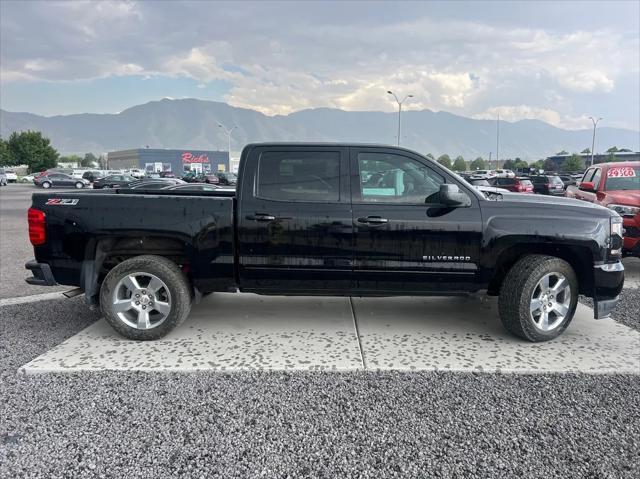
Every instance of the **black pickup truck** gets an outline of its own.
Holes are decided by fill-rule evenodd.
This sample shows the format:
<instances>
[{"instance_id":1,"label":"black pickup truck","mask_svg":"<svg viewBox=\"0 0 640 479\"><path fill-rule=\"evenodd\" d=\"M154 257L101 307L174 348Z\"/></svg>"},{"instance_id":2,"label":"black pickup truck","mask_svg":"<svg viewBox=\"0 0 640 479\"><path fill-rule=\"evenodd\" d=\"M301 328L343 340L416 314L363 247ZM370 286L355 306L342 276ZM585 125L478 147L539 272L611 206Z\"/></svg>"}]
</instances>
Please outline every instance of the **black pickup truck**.
<instances>
[{"instance_id":1,"label":"black pickup truck","mask_svg":"<svg viewBox=\"0 0 640 479\"><path fill-rule=\"evenodd\" d=\"M117 190L113 191L36 193L28 214L30 235L36 258L25 266L34 273L27 283L46 285L64 284L78 287L90 305L99 304L106 319L121 335L138 340L161 338L187 317L192 303L208 293L237 291L276 295L400 296L421 295L463 295L482 290L499 297L499 314L506 329L529 341L547 341L563 333L573 317L580 293L594 299L594 317L607 318L614 307L625 279L621 259L621 216L606 208L570 199L507 193L487 197L456 174L415 152L396 147L347 144L250 144L242 152L237 191Z\"/></svg>"}]
</instances>

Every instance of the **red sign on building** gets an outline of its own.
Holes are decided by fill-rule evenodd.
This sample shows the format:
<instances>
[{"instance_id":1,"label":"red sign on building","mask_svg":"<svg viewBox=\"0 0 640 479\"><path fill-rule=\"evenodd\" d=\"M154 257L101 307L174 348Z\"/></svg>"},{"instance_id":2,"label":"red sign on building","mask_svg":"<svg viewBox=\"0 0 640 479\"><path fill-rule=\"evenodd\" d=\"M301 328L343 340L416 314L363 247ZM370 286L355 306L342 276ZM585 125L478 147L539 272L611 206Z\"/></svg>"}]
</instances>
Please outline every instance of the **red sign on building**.
<instances>
[{"instance_id":1,"label":"red sign on building","mask_svg":"<svg viewBox=\"0 0 640 479\"><path fill-rule=\"evenodd\" d=\"M205 163L210 163L208 156L206 154L196 155L190 152L184 152L181 154L182 164Z\"/></svg>"}]
</instances>

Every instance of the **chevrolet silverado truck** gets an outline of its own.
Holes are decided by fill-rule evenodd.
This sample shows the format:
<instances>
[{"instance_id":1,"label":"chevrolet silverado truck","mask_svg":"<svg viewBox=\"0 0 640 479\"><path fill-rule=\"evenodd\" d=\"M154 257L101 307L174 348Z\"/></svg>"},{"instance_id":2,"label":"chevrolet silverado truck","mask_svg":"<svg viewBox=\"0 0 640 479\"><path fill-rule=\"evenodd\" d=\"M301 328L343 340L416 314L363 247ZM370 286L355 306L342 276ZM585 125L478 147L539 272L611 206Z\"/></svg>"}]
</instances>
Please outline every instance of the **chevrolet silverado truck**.
<instances>
[{"instance_id":1,"label":"chevrolet silverado truck","mask_svg":"<svg viewBox=\"0 0 640 479\"><path fill-rule=\"evenodd\" d=\"M466 295L480 291L499 296L499 316L508 331L529 341L545 341L559 336L572 320L580 293L594 299L594 317L607 318L617 302L625 276L621 261L622 219L614 210L571 199L504 193L487 197L456 174L424 156L403 148L349 144L269 144L248 144L242 153L236 190L202 191L125 189L89 192L35 192L28 215L30 237L36 258L25 266L34 275L26 282L41 285L69 284L91 305L99 306L109 324L124 337L149 341L164 336L187 317L192 304L211 292L247 292L268 295L396 296L427 295L439 296Z\"/></svg>"},{"instance_id":2,"label":"chevrolet silverado truck","mask_svg":"<svg viewBox=\"0 0 640 479\"><path fill-rule=\"evenodd\" d=\"M594 165L586 170L578 186L568 186L564 196L594 203L607 207L617 212L623 219L623 256L633 256L640 257L640 161L630 161L599 164Z\"/></svg>"}]
</instances>

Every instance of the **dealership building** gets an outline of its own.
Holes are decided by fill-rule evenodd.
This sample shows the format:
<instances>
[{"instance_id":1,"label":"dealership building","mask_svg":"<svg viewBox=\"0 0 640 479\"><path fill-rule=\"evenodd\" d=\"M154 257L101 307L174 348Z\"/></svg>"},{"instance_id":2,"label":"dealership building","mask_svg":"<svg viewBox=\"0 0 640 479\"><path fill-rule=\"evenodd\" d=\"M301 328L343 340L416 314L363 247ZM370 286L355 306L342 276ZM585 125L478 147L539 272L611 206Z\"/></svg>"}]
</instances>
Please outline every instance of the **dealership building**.
<instances>
[{"instance_id":1,"label":"dealership building","mask_svg":"<svg viewBox=\"0 0 640 479\"><path fill-rule=\"evenodd\" d=\"M122 169L137 168L152 172L171 171L178 176L190 171L200 173L229 171L229 153L225 151L214 151L179 149L160 149L140 148L108 152L107 157L109 169Z\"/></svg>"}]
</instances>

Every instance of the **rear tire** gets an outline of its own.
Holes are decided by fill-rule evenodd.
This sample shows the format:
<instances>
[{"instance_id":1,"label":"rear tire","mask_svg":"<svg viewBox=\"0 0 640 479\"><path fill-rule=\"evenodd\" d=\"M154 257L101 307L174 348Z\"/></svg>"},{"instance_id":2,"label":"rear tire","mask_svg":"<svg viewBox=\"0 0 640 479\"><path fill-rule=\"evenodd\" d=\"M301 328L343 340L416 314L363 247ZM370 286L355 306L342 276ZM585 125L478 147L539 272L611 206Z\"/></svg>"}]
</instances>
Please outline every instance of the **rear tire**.
<instances>
[{"instance_id":1,"label":"rear tire","mask_svg":"<svg viewBox=\"0 0 640 479\"><path fill-rule=\"evenodd\" d=\"M75 186L77 189L81 189L84 188L84 183L80 182L76 182Z\"/></svg>"},{"instance_id":2,"label":"rear tire","mask_svg":"<svg viewBox=\"0 0 640 479\"><path fill-rule=\"evenodd\" d=\"M41 186L43 187L41 188L47 189L51 187L51 183L47 181L46 181L44 182L43 182Z\"/></svg>"},{"instance_id":3,"label":"rear tire","mask_svg":"<svg viewBox=\"0 0 640 479\"><path fill-rule=\"evenodd\" d=\"M175 263L161 256L145 255L126 260L114 267L106 276L100 291L100 306L106 320L117 332L128 339L139 340L155 340L163 337L183 322L189 314L191 307L191 291L189 283L184 274ZM141 310L145 304L147 309Z\"/></svg>"},{"instance_id":4,"label":"rear tire","mask_svg":"<svg viewBox=\"0 0 640 479\"><path fill-rule=\"evenodd\" d=\"M527 255L514 264L505 277L500 290L499 301L499 310L500 318L505 328L514 335L532 342L548 341L557 337L567 328L574 316L578 298L578 282L573 268L565 261L559 258L545 255Z\"/></svg>"}]
</instances>

